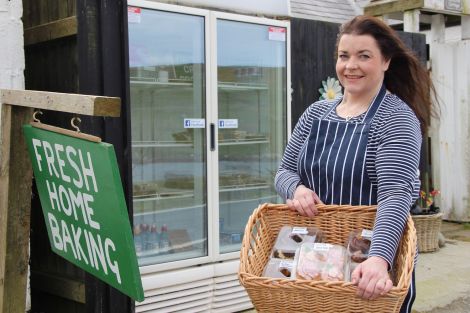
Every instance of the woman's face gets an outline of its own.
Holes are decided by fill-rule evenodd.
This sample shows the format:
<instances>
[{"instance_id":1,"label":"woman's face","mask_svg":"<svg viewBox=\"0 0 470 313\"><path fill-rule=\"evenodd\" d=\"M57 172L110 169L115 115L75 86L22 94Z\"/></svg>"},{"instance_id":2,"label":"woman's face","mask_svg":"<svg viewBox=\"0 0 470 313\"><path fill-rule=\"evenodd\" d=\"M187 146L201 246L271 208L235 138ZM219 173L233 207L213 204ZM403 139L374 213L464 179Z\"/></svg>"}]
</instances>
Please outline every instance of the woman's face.
<instances>
[{"instance_id":1,"label":"woman's face","mask_svg":"<svg viewBox=\"0 0 470 313\"><path fill-rule=\"evenodd\" d=\"M338 78L344 88L346 93L357 96L366 95L371 92L375 92L382 83L386 69L387 71L390 61L384 59L375 39L369 35L359 35L345 34L341 36L338 46L338 57L336 65L336 70Z\"/></svg>"}]
</instances>

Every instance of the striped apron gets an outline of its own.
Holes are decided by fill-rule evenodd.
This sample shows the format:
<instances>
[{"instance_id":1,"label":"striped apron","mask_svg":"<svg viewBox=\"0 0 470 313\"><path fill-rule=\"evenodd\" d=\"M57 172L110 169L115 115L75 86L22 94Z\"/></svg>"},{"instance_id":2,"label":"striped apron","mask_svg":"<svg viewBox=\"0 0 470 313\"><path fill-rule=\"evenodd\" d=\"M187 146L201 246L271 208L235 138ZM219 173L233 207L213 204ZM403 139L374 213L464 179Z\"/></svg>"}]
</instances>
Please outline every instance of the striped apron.
<instances>
[{"instance_id":1,"label":"striped apron","mask_svg":"<svg viewBox=\"0 0 470 313\"><path fill-rule=\"evenodd\" d=\"M362 123L353 123L346 121L331 121L325 119L337 106L340 101L331 106L320 119L313 121L308 140L302 149L298 166L302 181L305 186L315 191L325 204L333 204L370 205L377 204L377 188L371 182L367 173L366 164L366 155L369 130L373 118L386 94L385 86L383 85L366 113Z\"/></svg>"},{"instance_id":2,"label":"striped apron","mask_svg":"<svg viewBox=\"0 0 470 313\"><path fill-rule=\"evenodd\" d=\"M301 149L298 166L300 177L304 185L316 192L324 204L377 205L377 186L371 182L366 170L366 158L368 138L371 123L386 94L386 89L383 85L367 111L361 123L342 121L330 121L325 118L336 108L340 100L332 105L323 115L320 119L313 121L308 139ZM415 297L415 280L413 271L411 286L401 309L399 313L409 313Z\"/></svg>"}]
</instances>

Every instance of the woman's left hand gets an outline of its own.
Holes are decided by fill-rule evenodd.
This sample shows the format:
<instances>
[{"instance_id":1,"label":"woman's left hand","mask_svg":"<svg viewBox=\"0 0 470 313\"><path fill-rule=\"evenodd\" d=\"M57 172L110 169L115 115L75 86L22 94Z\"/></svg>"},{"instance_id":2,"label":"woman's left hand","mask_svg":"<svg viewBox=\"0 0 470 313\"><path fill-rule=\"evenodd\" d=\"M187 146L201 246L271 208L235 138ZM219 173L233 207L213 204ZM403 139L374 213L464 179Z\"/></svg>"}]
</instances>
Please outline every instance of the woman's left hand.
<instances>
[{"instance_id":1,"label":"woman's left hand","mask_svg":"<svg viewBox=\"0 0 470 313\"><path fill-rule=\"evenodd\" d=\"M351 281L358 286L357 296L371 300L383 295L389 292L393 286L393 283L388 273L388 262L378 256L372 256L365 261L358 265L351 275Z\"/></svg>"}]
</instances>

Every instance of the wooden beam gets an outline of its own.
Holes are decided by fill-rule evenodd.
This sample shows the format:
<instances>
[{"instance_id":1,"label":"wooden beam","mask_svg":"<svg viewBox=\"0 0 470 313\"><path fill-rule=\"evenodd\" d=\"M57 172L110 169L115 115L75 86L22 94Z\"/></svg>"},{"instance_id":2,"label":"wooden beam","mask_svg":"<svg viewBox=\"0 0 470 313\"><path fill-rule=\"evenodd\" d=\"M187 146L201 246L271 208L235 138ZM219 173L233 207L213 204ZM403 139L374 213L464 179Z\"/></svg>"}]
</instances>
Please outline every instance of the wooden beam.
<instances>
[{"instance_id":1,"label":"wooden beam","mask_svg":"<svg viewBox=\"0 0 470 313\"><path fill-rule=\"evenodd\" d=\"M0 228L1 232L0 249L0 312L19 313L25 312L26 298L26 289L29 260L29 242L32 170L27 150L26 142L22 133L22 125L31 120L32 108L19 107L15 108L9 105L2 105L1 120L0 171Z\"/></svg>"},{"instance_id":2,"label":"wooden beam","mask_svg":"<svg viewBox=\"0 0 470 313\"><path fill-rule=\"evenodd\" d=\"M470 38L470 16L462 16L461 19L461 39L464 40L469 40Z\"/></svg>"},{"instance_id":3,"label":"wooden beam","mask_svg":"<svg viewBox=\"0 0 470 313\"><path fill-rule=\"evenodd\" d=\"M69 36L76 35L78 30L77 23L77 17L75 16L65 18L26 29L24 31L24 42L25 46L35 44Z\"/></svg>"},{"instance_id":4,"label":"wooden beam","mask_svg":"<svg viewBox=\"0 0 470 313\"><path fill-rule=\"evenodd\" d=\"M31 275L32 279L30 281L35 282L32 288L57 296L80 303L85 303L85 283L74 280L69 279L48 274L41 272L32 272Z\"/></svg>"},{"instance_id":5,"label":"wooden beam","mask_svg":"<svg viewBox=\"0 0 470 313\"><path fill-rule=\"evenodd\" d=\"M0 90L0 95L2 103L11 105L50 110L94 116L101 116L118 117L120 114L120 107L121 105L120 98L88 95L72 94L50 92L23 90Z\"/></svg>"},{"instance_id":6,"label":"wooden beam","mask_svg":"<svg viewBox=\"0 0 470 313\"><path fill-rule=\"evenodd\" d=\"M433 43L444 43L445 41L445 20L444 15L440 14L436 14L432 16L431 29L430 37L431 43L430 47L432 52L433 47ZM431 62L433 59L433 53L431 53Z\"/></svg>"},{"instance_id":7,"label":"wooden beam","mask_svg":"<svg viewBox=\"0 0 470 313\"><path fill-rule=\"evenodd\" d=\"M413 10L409 10L404 12L404 17L403 21L404 29L405 32L419 32L420 28L420 11L419 9L415 9Z\"/></svg>"},{"instance_id":8,"label":"wooden beam","mask_svg":"<svg viewBox=\"0 0 470 313\"><path fill-rule=\"evenodd\" d=\"M422 8L424 4L424 0L397 0L393 1L387 0L389 1L381 1L373 2L369 5L364 8L364 14L374 16L381 15L398 12L403 12L409 10L417 9Z\"/></svg>"}]
</instances>

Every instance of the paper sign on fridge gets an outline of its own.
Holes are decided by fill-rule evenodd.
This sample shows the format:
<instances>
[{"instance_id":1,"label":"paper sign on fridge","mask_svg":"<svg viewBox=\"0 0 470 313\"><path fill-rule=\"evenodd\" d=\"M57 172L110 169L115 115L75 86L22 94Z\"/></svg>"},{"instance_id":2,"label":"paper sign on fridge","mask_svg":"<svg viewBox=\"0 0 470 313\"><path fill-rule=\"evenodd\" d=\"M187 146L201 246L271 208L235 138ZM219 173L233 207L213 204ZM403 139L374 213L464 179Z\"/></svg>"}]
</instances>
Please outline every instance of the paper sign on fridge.
<instances>
[{"instance_id":1,"label":"paper sign on fridge","mask_svg":"<svg viewBox=\"0 0 470 313\"><path fill-rule=\"evenodd\" d=\"M136 257L133 239L116 158L113 146L107 143L98 143L24 125L23 128L26 139L50 242L53 251L79 267L138 301L144 300L142 284Z\"/></svg>"}]
</instances>

